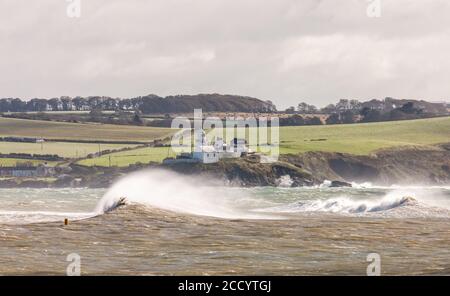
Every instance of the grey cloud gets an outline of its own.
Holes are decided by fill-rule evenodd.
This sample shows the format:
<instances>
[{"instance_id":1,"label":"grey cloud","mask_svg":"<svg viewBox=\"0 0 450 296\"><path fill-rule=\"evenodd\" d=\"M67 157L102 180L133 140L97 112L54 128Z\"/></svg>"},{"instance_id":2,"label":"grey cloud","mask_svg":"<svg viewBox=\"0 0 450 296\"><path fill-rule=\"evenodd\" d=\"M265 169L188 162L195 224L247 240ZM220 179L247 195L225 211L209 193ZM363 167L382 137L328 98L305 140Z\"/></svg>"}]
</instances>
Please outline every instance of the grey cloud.
<instances>
[{"instance_id":1,"label":"grey cloud","mask_svg":"<svg viewBox=\"0 0 450 296\"><path fill-rule=\"evenodd\" d=\"M366 11L368 2L364 0L306 0L238 0L82 0L82 15L80 19L69 19L64 12L68 3L64 0L0 0L0 97L52 97L64 95L102 95L129 97L154 93L162 95L215 92L248 95L272 100L281 108L296 104L301 100L322 105L344 98L378 98L386 96L440 100L449 98L450 84L446 81L450 73L448 54L450 47L450 3L445 0L382 0L382 18L367 18Z\"/></svg>"}]
</instances>

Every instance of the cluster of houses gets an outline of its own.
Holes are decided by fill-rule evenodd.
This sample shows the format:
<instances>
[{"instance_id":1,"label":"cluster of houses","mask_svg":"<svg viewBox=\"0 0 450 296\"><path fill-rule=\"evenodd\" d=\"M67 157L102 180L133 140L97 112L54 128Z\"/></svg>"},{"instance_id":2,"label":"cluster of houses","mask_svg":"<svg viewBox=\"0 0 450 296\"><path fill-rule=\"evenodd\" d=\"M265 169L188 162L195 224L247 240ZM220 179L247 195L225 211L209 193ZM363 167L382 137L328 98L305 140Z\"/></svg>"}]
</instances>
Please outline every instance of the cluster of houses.
<instances>
[{"instance_id":1,"label":"cluster of houses","mask_svg":"<svg viewBox=\"0 0 450 296\"><path fill-rule=\"evenodd\" d=\"M41 143L45 142L45 139L41 138L37 138L21 137L0 137L0 141L7 142L12 142L31 143Z\"/></svg>"},{"instance_id":2,"label":"cluster of houses","mask_svg":"<svg viewBox=\"0 0 450 296\"><path fill-rule=\"evenodd\" d=\"M224 138L216 137L212 143L207 142L205 131L200 130L195 138L195 142L193 152L187 153L182 153L176 156L176 158L166 158L163 162L164 164L183 163L198 163L198 162L207 164L216 163L221 159L228 158L239 158L252 152L248 147L245 139L234 138L229 143L225 143Z\"/></svg>"},{"instance_id":3,"label":"cluster of houses","mask_svg":"<svg viewBox=\"0 0 450 296\"><path fill-rule=\"evenodd\" d=\"M6 167L0 166L0 177L17 177L21 178L36 177L49 177L55 175L55 169L45 164L41 164L36 167L30 166L22 166Z\"/></svg>"}]
</instances>

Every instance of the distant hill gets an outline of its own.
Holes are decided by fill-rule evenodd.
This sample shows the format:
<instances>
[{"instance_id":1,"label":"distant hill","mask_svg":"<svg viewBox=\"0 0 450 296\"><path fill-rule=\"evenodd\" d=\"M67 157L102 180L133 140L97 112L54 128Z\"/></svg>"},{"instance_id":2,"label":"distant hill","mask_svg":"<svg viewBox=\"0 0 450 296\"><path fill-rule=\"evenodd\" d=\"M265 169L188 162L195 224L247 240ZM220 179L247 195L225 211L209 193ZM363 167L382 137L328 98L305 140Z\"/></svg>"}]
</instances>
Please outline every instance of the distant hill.
<instances>
[{"instance_id":1,"label":"distant hill","mask_svg":"<svg viewBox=\"0 0 450 296\"><path fill-rule=\"evenodd\" d=\"M196 109L201 109L205 112L267 112L276 111L276 107L269 101L263 101L256 98L232 95L210 94L201 94L197 95L187 95L169 96L164 98L152 95L138 98L137 99L140 111L145 114L158 113L189 113Z\"/></svg>"}]
</instances>

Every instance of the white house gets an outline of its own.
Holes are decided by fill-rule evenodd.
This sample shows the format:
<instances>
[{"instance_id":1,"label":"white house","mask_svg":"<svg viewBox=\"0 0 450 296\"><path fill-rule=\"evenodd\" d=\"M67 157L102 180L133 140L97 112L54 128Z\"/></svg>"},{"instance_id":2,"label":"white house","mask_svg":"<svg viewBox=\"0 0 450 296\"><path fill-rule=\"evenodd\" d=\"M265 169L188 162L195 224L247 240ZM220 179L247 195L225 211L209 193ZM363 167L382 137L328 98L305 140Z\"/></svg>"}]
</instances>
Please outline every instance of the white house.
<instances>
[{"instance_id":1,"label":"white house","mask_svg":"<svg viewBox=\"0 0 450 296\"><path fill-rule=\"evenodd\" d=\"M208 144L208 141L207 141L205 132L202 130L196 130L194 131L195 135L194 152L192 153L192 157L193 159L197 159L203 163L215 163L219 161L219 154L216 150L214 146Z\"/></svg>"},{"instance_id":2,"label":"white house","mask_svg":"<svg viewBox=\"0 0 450 296\"><path fill-rule=\"evenodd\" d=\"M198 159L200 162L205 163L215 163L219 161L219 153L215 150L213 146L203 146L201 151L194 151L192 155L193 159Z\"/></svg>"},{"instance_id":3,"label":"white house","mask_svg":"<svg viewBox=\"0 0 450 296\"><path fill-rule=\"evenodd\" d=\"M214 149L218 152L226 152L227 150L227 146L224 142L222 138L218 137L215 140L214 145Z\"/></svg>"},{"instance_id":4,"label":"white house","mask_svg":"<svg viewBox=\"0 0 450 296\"><path fill-rule=\"evenodd\" d=\"M217 137L213 144L208 143L205 132L202 129L194 130L195 136L194 151L189 156L185 153L177 156L177 159L169 158L163 161L166 163L182 163L199 162L207 164L216 163L223 158L239 158L245 153L249 152L244 139L240 139L234 138L228 146L222 138Z\"/></svg>"},{"instance_id":5,"label":"white house","mask_svg":"<svg viewBox=\"0 0 450 296\"><path fill-rule=\"evenodd\" d=\"M215 150L219 153L219 157L220 159L225 158L238 158L242 156L242 154L244 154L250 152L250 151L247 146L246 143L245 139L241 139L235 138L227 145L222 138L218 137L215 139L214 146Z\"/></svg>"},{"instance_id":6,"label":"white house","mask_svg":"<svg viewBox=\"0 0 450 296\"><path fill-rule=\"evenodd\" d=\"M249 152L249 151L246 145L246 141L247 140L243 139L234 138L230 143L228 150L227 151L240 153L240 154Z\"/></svg>"}]
</instances>

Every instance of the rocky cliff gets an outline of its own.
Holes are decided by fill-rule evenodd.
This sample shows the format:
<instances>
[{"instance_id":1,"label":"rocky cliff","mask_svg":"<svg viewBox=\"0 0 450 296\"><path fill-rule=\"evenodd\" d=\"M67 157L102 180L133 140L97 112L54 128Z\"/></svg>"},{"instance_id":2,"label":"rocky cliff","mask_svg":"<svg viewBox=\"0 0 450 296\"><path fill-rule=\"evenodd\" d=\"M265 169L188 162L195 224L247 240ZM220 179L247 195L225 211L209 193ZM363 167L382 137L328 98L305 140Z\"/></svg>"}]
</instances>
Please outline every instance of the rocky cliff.
<instances>
[{"instance_id":1,"label":"rocky cliff","mask_svg":"<svg viewBox=\"0 0 450 296\"><path fill-rule=\"evenodd\" d=\"M182 163L166 165L155 164L134 166L126 168L95 168L72 165L71 172L56 180L49 181L43 180L23 180L19 178L6 180L0 180L0 187L69 187L74 186L107 188L116 180L126 174L136 170L157 168L174 171L181 174L202 176L206 180L214 180L221 184L236 186L289 186L296 187L322 184L325 180L336 181L332 184L346 186L346 182L368 182L381 185L390 185L394 184L403 185L418 184L425 185L450 184L450 143L431 147L418 147L398 148L380 151L371 155L356 155L337 153L314 152L292 155L282 155L276 163L260 163L259 158L254 156L237 159L227 159L215 164L194 164Z\"/></svg>"}]
</instances>

